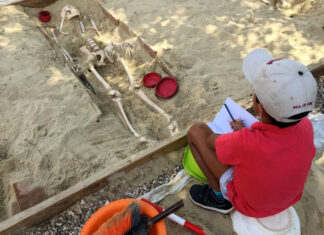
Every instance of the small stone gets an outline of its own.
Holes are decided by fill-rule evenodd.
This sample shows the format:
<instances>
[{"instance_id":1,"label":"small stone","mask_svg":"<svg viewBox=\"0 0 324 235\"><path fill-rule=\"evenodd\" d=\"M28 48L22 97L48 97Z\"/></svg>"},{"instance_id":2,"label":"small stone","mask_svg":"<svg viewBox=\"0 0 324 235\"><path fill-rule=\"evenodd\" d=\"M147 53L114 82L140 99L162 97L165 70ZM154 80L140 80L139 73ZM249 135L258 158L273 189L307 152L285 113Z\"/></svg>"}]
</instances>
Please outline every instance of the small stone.
<instances>
[{"instance_id":1,"label":"small stone","mask_svg":"<svg viewBox=\"0 0 324 235\"><path fill-rule=\"evenodd\" d=\"M69 211L68 214L70 216L74 216L76 214L72 211Z\"/></svg>"}]
</instances>

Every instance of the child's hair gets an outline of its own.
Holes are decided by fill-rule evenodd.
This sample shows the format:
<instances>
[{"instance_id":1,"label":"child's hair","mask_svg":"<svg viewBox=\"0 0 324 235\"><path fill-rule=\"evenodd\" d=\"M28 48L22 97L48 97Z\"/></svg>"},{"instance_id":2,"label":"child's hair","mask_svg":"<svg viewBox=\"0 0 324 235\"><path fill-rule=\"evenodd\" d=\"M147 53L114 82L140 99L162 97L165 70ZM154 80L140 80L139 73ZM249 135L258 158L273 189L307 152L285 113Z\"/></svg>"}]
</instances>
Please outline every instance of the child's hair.
<instances>
[{"instance_id":1,"label":"child's hair","mask_svg":"<svg viewBox=\"0 0 324 235\"><path fill-rule=\"evenodd\" d=\"M269 117L272 124L280 128L284 128L295 125L295 124L299 123L302 118L306 117L309 113L310 112L302 112L304 113L297 114L290 117L288 117L288 119L292 119L292 120L296 119L300 119L294 122L287 123L279 122L272 117L268 114ZM260 103L260 102L257 96L256 97L256 102L259 103Z\"/></svg>"}]
</instances>

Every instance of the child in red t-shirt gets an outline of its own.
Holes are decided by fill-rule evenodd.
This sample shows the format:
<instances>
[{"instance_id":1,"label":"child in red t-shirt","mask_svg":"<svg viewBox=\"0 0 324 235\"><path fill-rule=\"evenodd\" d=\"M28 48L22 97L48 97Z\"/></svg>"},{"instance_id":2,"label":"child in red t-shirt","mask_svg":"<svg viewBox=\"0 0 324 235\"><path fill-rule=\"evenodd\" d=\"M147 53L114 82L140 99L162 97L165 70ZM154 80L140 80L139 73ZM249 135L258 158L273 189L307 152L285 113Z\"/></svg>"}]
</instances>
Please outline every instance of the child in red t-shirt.
<instances>
[{"instance_id":1,"label":"child in red t-shirt","mask_svg":"<svg viewBox=\"0 0 324 235\"><path fill-rule=\"evenodd\" d=\"M228 134L221 135L213 133L205 123L200 122L192 126L188 132L188 140L191 151L196 161L208 180L209 185L192 185L189 194L193 202L201 207L223 213L228 213L234 208L247 216L256 217L264 217L273 215L282 211L297 202L301 198L303 189L315 152L313 131L311 123L305 116L314 109L317 89L316 81L307 68L303 64L287 59L274 60L264 49L255 49L246 56L242 66L244 75L252 85L255 93L253 97L253 108L262 121L253 124L250 129L246 128L240 119L230 123L234 131Z\"/></svg>"}]
</instances>

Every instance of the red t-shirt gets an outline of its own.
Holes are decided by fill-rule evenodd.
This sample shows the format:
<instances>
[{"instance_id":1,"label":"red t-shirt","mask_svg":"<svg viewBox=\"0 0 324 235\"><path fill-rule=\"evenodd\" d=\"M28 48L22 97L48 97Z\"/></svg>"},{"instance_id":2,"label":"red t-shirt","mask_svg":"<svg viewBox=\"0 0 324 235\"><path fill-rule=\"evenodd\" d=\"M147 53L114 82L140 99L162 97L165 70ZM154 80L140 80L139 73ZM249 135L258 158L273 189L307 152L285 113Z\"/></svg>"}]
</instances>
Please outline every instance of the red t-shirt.
<instances>
[{"instance_id":1,"label":"red t-shirt","mask_svg":"<svg viewBox=\"0 0 324 235\"><path fill-rule=\"evenodd\" d=\"M306 117L297 124L293 126L281 129L273 125L266 124L261 122L254 123L250 129L244 128L239 131L222 135L216 139L215 143L217 156L221 163L234 166L234 179L226 185L229 192L227 195L236 210L245 215L253 217L264 217L273 215L282 211L300 200L309 170L316 150L313 141L314 136L311 122Z\"/></svg>"}]
</instances>

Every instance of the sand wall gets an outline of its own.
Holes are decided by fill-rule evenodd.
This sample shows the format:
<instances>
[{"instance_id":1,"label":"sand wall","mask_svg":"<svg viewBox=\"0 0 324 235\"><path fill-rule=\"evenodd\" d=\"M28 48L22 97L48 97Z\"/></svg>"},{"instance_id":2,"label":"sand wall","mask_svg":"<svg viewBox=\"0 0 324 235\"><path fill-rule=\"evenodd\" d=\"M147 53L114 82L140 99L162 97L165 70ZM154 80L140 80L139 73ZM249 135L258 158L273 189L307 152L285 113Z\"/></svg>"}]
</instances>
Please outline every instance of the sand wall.
<instances>
[{"instance_id":1,"label":"sand wall","mask_svg":"<svg viewBox=\"0 0 324 235\"><path fill-rule=\"evenodd\" d=\"M141 143L124 125L117 112L117 108L104 89L88 71L84 68L86 74L97 91L97 96L93 95L83 86L69 69L62 61L62 56L55 47L51 47L32 20L33 12L28 12L30 16L25 13L21 7L8 6L0 9L0 24L1 28L0 41L0 76L2 77L0 87L0 133L0 160L1 188L0 196L1 202L0 212L3 219L5 213L3 202L10 208L10 201L15 200L12 191L12 184L26 178L32 178L36 185L44 187L48 195L52 195L65 189L85 178L97 171L104 168L129 155L147 147L146 143ZM162 117L147 107L143 101L133 99L135 94L131 94L123 100L125 109L135 129L143 135L154 140L162 139L170 135L167 128L167 121ZM116 63L98 71L116 88L123 93L128 90L129 82L125 72L120 64ZM67 24L65 30L73 29L67 38L57 36L61 43L74 57L79 56L79 47L82 43L78 38L74 23ZM134 66L142 66L149 70L163 71L152 58L144 53L135 39L136 49L136 60L128 62ZM102 14L93 14L95 21L99 22L101 16L105 22L98 25L106 38L105 31L109 32L109 38L120 40L119 30L105 21L106 17ZM52 15L52 22L58 25L60 20L59 15L62 7L53 5L58 8L56 14ZM99 11L93 5L92 12L88 10L88 14ZM148 95L154 96L154 92L147 90ZM46 25L45 30L50 30L52 25ZM52 7L51 12L55 12Z\"/></svg>"}]
</instances>

